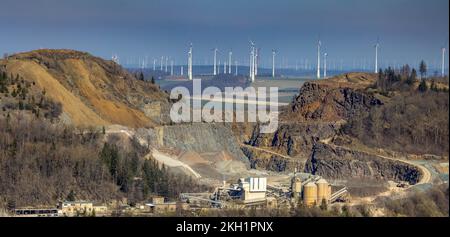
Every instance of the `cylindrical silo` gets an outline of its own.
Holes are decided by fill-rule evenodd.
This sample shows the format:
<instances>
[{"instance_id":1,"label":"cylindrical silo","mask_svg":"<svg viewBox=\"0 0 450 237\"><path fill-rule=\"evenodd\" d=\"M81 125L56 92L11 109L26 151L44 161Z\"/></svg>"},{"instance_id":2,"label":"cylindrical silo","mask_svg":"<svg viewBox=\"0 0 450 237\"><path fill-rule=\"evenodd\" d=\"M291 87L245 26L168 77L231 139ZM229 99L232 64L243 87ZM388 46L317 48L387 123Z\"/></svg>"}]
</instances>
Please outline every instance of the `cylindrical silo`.
<instances>
[{"instance_id":1,"label":"cylindrical silo","mask_svg":"<svg viewBox=\"0 0 450 237\"><path fill-rule=\"evenodd\" d=\"M302 183L300 179L301 178L295 177L291 179L291 187L292 195L296 200L299 196L300 197L302 189L301 191L301 189Z\"/></svg>"},{"instance_id":2,"label":"cylindrical silo","mask_svg":"<svg viewBox=\"0 0 450 237\"><path fill-rule=\"evenodd\" d=\"M328 187L328 201L331 197L332 191L332 188L330 184Z\"/></svg>"},{"instance_id":3,"label":"cylindrical silo","mask_svg":"<svg viewBox=\"0 0 450 237\"><path fill-rule=\"evenodd\" d=\"M317 204L317 185L312 182L310 182L303 186L303 203L308 206L312 206Z\"/></svg>"},{"instance_id":4,"label":"cylindrical silo","mask_svg":"<svg viewBox=\"0 0 450 237\"><path fill-rule=\"evenodd\" d=\"M325 199L327 203L329 200L330 195L329 192L329 185L327 181L325 179L321 178L316 182L317 188L317 201L318 203L322 203L322 200Z\"/></svg>"}]
</instances>

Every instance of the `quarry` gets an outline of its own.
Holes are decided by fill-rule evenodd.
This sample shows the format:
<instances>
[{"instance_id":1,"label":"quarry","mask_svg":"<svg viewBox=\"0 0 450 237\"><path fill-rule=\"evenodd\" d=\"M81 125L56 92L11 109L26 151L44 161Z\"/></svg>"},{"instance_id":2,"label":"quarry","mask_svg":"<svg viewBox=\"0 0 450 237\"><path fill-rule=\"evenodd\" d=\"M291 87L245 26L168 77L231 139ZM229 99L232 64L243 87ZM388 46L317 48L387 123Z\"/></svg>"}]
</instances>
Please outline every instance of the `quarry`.
<instances>
[{"instance_id":1,"label":"quarry","mask_svg":"<svg viewBox=\"0 0 450 237\"><path fill-rule=\"evenodd\" d=\"M412 109L425 108L411 96L411 91L402 91L405 86L401 85L390 94L376 90L377 74L372 73L352 72L321 80L268 79L245 83L251 86L266 87L279 86L284 96L291 98L277 104L279 122L276 129L268 133L262 132L262 124L255 122L192 122L174 123L169 116L171 107L177 100L171 99L168 92L161 90L160 86L144 80L136 80L135 76L112 61L104 60L85 53L72 50L39 50L10 56L0 62L0 69L14 76L7 76L9 91L21 90L21 97L15 97L1 91L2 119L13 121L18 131L24 133L20 123L35 119L51 120L49 127L55 129L60 139L80 138L81 145L91 140L96 152L87 153L88 158L97 156L102 145L111 144L125 151L121 155L125 160L132 159L130 167L137 167L154 163L161 170L168 173L168 177L177 176L203 187L201 191L182 189L161 195L157 190L170 188L166 182L163 187L147 183L145 175L152 176L152 172L137 171L125 177L126 182L118 180L115 185L128 185L120 193L130 190L143 193L145 188L153 187L145 196L126 195L129 200L114 204L105 201L113 198L83 193L70 203L77 207L77 212L62 211L65 205L52 206L57 201L50 198L44 199L48 208L31 207L25 203L16 207L15 215L42 215L73 216L85 209L96 210L96 215L123 215L154 216L163 213L175 213L180 210L196 213L206 210L274 209L290 210L296 206L331 209L336 207L368 205L378 215L383 216L386 211L376 205L384 198L399 200L448 182L448 129L441 129L441 122L449 119L443 112L448 104L436 103L438 107L429 110L433 119L425 113L418 123L425 124L421 132L412 131L413 126L399 124L397 117L375 117L389 109L402 109L407 116L411 107L398 103L400 97L410 104L417 105ZM201 82L211 86L218 80L225 80L227 86L243 86L242 78L229 76L225 78L205 76ZM437 92L424 99L440 101L448 100L448 92ZM63 203L70 190L66 189L54 194ZM448 88L448 83L440 82L439 87ZM110 167L113 177L123 171L115 171ZM8 139L4 149L12 149ZM94 180L105 176L103 170L100 176L94 176ZM10 136L10 127L2 130ZM63 152L51 157L64 157ZM19 109L25 101L26 109ZM53 180L50 186L59 186ZM78 163L67 167L80 167ZM419 83L409 85L414 89ZM44 143L49 140L42 135ZM105 184L94 187L109 187ZM33 139L24 136L29 142Z\"/></svg>"}]
</instances>

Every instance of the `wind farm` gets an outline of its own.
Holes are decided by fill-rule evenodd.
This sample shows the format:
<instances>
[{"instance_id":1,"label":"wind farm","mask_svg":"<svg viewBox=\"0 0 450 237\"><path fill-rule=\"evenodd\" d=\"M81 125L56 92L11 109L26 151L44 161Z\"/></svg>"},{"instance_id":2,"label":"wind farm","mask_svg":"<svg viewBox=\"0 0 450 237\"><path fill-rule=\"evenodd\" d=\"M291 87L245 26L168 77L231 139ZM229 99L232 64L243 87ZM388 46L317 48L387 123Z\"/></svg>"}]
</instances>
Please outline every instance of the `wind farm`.
<instances>
[{"instance_id":1,"label":"wind farm","mask_svg":"<svg viewBox=\"0 0 450 237\"><path fill-rule=\"evenodd\" d=\"M1 39L0 50L0 154L0 215L9 217L32 216L67 217L76 216L203 217L385 217L448 216L449 142L449 64L448 25L448 0L371 1L332 0L276 1L105 1L30 1L24 5L18 0L3 2L0 12Z\"/></svg>"}]
</instances>

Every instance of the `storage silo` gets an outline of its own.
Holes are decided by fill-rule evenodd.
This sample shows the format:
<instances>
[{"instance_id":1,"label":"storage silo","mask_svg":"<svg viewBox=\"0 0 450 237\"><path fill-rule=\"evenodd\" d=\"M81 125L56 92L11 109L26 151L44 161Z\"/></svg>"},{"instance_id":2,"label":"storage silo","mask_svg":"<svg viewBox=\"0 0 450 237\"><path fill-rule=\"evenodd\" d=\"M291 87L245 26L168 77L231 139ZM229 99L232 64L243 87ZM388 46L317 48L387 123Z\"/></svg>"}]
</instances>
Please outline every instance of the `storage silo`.
<instances>
[{"instance_id":1,"label":"storage silo","mask_svg":"<svg viewBox=\"0 0 450 237\"><path fill-rule=\"evenodd\" d=\"M328 202L330 197L329 186L328 182L325 179L321 178L316 182L317 188L317 201L318 203L322 203L323 198L324 199Z\"/></svg>"},{"instance_id":2,"label":"storage silo","mask_svg":"<svg viewBox=\"0 0 450 237\"><path fill-rule=\"evenodd\" d=\"M303 203L308 206L313 206L317 204L317 185L312 182L310 182L303 186Z\"/></svg>"},{"instance_id":3,"label":"storage silo","mask_svg":"<svg viewBox=\"0 0 450 237\"><path fill-rule=\"evenodd\" d=\"M298 199L300 197L302 190L302 183L299 177L293 177L291 181L291 186L292 196L294 199Z\"/></svg>"}]
</instances>

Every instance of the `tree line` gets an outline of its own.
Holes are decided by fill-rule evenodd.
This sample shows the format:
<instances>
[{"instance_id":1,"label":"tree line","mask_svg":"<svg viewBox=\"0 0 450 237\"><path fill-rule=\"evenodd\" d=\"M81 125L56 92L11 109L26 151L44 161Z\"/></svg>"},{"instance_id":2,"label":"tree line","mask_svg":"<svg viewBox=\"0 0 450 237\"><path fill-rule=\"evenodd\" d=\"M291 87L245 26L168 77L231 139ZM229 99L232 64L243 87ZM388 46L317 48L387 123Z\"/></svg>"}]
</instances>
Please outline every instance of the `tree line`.
<instances>
[{"instance_id":1,"label":"tree line","mask_svg":"<svg viewBox=\"0 0 450 237\"><path fill-rule=\"evenodd\" d=\"M394 90L408 90L415 89L414 85L418 82L417 90L421 92L425 92L429 89L433 91L448 91L448 89L444 89L438 88L436 82L436 78L431 78L429 83L427 80L427 67L426 63L422 60L419 66L420 79L418 76L418 72L415 68L411 68L408 64L404 65L398 70L394 70L393 68L389 67L384 70L380 68L378 73L378 77L375 86L378 89L383 93Z\"/></svg>"},{"instance_id":2,"label":"tree line","mask_svg":"<svg viewBox=\"0 0 450 237\"><path fill-rule=\"evenodd\" d=\"M22 117L12 114L10 118L0 116L0 206L9 207L52 205L61 200L87 200L107 202L123 197L128 197L131 204L146 200L153 195L160 195L170 198L177 198L180 192L204 190L206 187L197 184L195 180L182 174L176 175L171 173L166 167L160 166L153 160L143 159L141 153L134 148L126 148L109 140L104 142L105 135L98 129L92 128L84 129L52 123L48 120L43 118Z\"/></svg>"}]
</instances>

